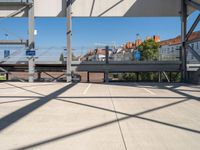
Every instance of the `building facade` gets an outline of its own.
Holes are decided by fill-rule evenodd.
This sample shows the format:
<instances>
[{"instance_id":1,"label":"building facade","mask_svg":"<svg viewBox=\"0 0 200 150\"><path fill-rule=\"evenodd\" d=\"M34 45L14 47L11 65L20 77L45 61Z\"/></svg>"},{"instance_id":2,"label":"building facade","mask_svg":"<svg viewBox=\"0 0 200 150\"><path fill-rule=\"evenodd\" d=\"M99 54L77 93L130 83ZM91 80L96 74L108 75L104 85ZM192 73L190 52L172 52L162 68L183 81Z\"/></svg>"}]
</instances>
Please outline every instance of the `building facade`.
<instances>
[{"instance_id":1,"label":"building facade","mask_svg":"<svg viewBox=\"0 0 200 150\"><path fill-rule=\"evenodd\" d=\"M159 42L160 47L159 48L159 60L161 61L165 61L174 60L172 61L180 60L181 52L181 38L182 37L178 36L175 38ZM190 45L200 56L200 31L196 31L198 32L193 32L189 39L190 43L191 41ZM190 63L198 63L198 62L193 55L189 52L187 54L187 62Z\"/></svg>"}]
</instances>

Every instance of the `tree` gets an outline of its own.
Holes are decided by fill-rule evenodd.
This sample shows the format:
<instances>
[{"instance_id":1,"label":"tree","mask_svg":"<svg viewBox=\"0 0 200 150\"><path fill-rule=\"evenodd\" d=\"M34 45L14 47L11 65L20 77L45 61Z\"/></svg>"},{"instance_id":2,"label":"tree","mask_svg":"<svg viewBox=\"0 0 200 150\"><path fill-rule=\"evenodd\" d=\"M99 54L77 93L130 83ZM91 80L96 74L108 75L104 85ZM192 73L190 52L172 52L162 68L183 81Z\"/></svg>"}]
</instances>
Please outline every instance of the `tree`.
<instances>
[{"instance_id":1,"label":"tree","mask_svg":"<svg viewBox=\"0 0 200 150\"><path fill-rule=\"evenodd\" d=\"M60 59L59 59L63 64L64 62L64 57L63 53L60 55Z\"/></svg>"},{"instance_id":2,"label":"tree","mask_svg":"<svg viewBox=\"0 0 200 150\"><path fill-rule=\"evenodd\" d=\"M159 46L158 43L157 43L152 39L151 39L144 41L138 48L138 49L141 53L141 59L144 60L150 61L157 60L158 60L159 54L159 49L158 51Z\"/></svg>"}]
</instances>

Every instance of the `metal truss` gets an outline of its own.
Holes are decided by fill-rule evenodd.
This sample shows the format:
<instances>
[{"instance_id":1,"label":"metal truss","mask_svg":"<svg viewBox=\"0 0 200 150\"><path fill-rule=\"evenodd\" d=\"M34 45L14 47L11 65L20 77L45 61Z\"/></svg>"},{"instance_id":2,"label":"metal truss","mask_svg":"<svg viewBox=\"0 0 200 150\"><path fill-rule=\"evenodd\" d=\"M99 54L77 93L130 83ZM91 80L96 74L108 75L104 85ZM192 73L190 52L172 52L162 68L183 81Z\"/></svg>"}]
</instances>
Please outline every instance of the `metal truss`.
<instances>
[{"instance_id":1,"label":"metal truss","mask_svg":"<svg viewBox=\"0 0 200 150\"><path fill-rule=\"evenodd\" d=\"M4 19L14 17L19 14L23 12L27 12L28 14L28 31L29 37L27 41L19 40L5 41L7 40L0 41L0 44L13 44L26 45L31 51L31 49L35 49L34 29L35 22L34 11L34 0L0 0L0 5L13 6L22 6L19 9L5 17L4 18ZM28 59L29 65L29 82L34 82L35 66L35 58L32 57Z\"/></svg>"},{"instance_id":2,"label":"metal truss","mask_svg":"<svg viewBox=\"0 0 200 150\"><path fill-rule=\"evenodd\" d=\"M187 82L188 78L187 73L187 49L189 49L189 50L200 63L200 57L198 53L190 46L189 45L190 43L189 38L191 35L193 31L194 31L200 20L200 13L198 16L195 20L193 24L189 30L188 32L187 29L187 25L188 11L188 7L191 7L196 10L200 11L200 4L197 3L192 0L182 0L181 5L182 5L181 8L181 41L182 49L181 53L182 65L182 80L183 82Z\"/></svg>"}]
</instances>

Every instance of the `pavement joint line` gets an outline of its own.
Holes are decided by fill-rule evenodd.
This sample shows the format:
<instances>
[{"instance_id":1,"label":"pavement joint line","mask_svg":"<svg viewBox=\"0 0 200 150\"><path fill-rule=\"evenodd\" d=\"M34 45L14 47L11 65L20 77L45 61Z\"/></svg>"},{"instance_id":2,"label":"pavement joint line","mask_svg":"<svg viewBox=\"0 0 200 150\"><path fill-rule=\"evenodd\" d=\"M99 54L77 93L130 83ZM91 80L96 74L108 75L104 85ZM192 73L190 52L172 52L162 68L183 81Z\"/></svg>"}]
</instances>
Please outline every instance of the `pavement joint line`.
<instances>
[{"instance_id":1,"label":"pavement joint line","mask_svg":"<svg viewBox=\"0 0 200 150\"><path fill-rule=\"evenodd\" d=\"M128 150L125 140L121 126L119 120L117 113L116 108L114 104L114 103L111 93L109 86L110 85L107 85L109 94L110 95L110 99L114 110L117 121L117 122L120 132L122 139L125 149L126 150Z\"/></svg>"},{"instance_id":2,"label":"pavement joint line","mask_svg":"<svg viewBox=\"0 0 200 150\"><path fill-rule=\"evenodd\" d=\"M84 91L83 94L83 95L87 94L88 91L91 86L91 82Z\"/></svg>"}]
</instances>

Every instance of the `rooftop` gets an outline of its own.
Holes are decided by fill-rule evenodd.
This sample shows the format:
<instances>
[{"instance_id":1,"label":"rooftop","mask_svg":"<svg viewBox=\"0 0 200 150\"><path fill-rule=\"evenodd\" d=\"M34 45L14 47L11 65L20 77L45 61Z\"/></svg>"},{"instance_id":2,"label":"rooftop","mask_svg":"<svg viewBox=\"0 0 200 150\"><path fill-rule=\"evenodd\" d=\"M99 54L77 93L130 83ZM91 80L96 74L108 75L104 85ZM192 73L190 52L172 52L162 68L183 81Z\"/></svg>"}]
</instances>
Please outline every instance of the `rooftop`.
<instances>
[{"instance_id":1,"label":"rooftop","mask_svg":"<svg viewBox=\"0 0 200 150\"><path fill-rule=\"evenodd\" d=\"M181 36L180 35L176 37L171 39L166 40L159 42L160 46L169 45L177 45L181 43ZM200 31L195 31L197 32L193 32L189 38L189 42L190 41L200 40Z\"/></svg>"}]
</instances>

